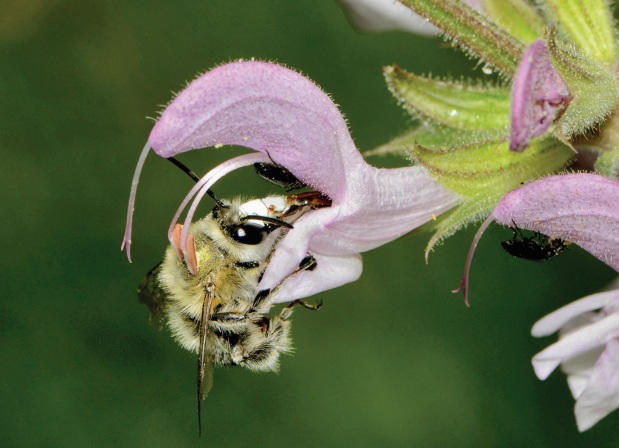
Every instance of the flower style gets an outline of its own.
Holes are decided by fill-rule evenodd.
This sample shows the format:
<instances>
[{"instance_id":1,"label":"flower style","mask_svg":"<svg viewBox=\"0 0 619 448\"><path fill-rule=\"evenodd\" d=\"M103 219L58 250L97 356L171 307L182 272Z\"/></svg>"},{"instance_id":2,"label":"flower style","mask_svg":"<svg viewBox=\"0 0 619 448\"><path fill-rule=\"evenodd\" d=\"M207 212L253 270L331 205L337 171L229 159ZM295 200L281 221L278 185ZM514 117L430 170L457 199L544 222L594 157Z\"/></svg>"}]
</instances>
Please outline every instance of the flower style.
<instances>
[{"instance_id":1,"label":"flower style","mask_svg":"<svg viewBox=\"0 0 619 448\"><path fill-rule=\"evenodd\" d=\"M362 269L359 254L400 237L458 204L461 198L436 182L423 168L418 166L394 169L380 169L367 164L353 143L344 119L338 109L327 95L311 81L295 72L279 65L255 61L240 61L220 66L197 78L168 105L153 128L136 168L129 205L124 244L129 255L131 236L131 219L138 179L146 156L151 149L161 157L170 157L183 152L211 146L238 145L257 151L231 159L207 173L191 190L180 206L170 226L169 239L173 242L173 230L180 215L191 199L195 198L187 214L180 242L186 260L188 232L197 204L214 182L233 170L258 162L276 163L286 168L303 183L329 196L333 206L307 212L277 245L259 286L260 289L270 289L280 284L285 277L296 269L308 252L317 259L317 269L295 274L276 290L274 302L294 300L356 280Z\"/></svg>"},{"instance_id":2,"label":"flower style","mask_svg":"<svg viewBox=\"0 0 619 448\"><path fill-rule=\"evenodd\" d=\"M582 298L544 317L533 326L532 336L541 337L560 331L560 340L534 356L532 363L537 376L542 380L546 379L559 365L568 376L568 384L575 401L575 413L578 429L582 432L589 429L605 416L619 407L619 284L615 283L614 289Z\"/></svg>"}]
</instances>

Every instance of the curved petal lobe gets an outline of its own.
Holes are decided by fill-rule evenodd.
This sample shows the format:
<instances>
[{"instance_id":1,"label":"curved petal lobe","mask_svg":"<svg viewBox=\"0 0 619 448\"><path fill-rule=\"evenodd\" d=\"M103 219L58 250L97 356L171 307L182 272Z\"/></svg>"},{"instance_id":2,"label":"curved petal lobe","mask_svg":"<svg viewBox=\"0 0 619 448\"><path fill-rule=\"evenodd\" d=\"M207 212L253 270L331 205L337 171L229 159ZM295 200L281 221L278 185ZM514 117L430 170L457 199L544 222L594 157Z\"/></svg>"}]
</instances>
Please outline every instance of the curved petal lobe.
<instances>
[{"instance_id":1,"label":"curved petal lobe","mask_svg":"<svg viewBox=\"0 0 619 448\"><path fill-rule=\"evenodd\" d=\"M268 154L272 160L286 167L301 181L326 194L336 201L341 199L345 191L346 179L342 174L360 164L364 163L351 138L344 119L332 100L313 82L294 71L278 65L255 61L242 61L223 65L207 72L190 83L164 110L149 136L149 143L157 154L164 157L199 148L224 145L239 145Z\"/></svg>"},{"instance_id":2,"label":"curved petal lobe","mask_svg":"<svg viewBox=\"0 0 619 448\"><path fill-rule=\"evenodd\" d=\"M557 331L571 320L576 317L584 313L601 308L611 301L619 300L619 290L612 290L598 293L582 298L563 307L549 314L538 321L534 325L531 332L534 337L540 337L547 336Z\"/></svg>"}]
</instances>

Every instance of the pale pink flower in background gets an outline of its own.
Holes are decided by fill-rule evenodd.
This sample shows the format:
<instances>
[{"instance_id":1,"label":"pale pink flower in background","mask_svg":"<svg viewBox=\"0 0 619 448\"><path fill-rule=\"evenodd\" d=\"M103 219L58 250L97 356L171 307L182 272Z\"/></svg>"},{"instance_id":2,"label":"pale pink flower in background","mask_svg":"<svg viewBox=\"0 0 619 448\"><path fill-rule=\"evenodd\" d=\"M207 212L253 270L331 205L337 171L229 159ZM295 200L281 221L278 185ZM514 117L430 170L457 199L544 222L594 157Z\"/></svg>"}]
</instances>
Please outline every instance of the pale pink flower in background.
<instances>
[{"instance_id":1,"label":"pale pink flower in background","mask_svg":"<svg viewBox=\"0 0 619 448\"><path fill-rule=\"evenodd\" d=\"M568 381L572 394L576 400L575 413L579 430L584 431L590 428L602 418L619 406L619 284L615 284L612 290L588 296L564 307L543 318L534 325L532 335L539 337L549 335L560 330L560 340L535 356L532 361L537 377L543 380L559 365L568 376ZM577 244L619 272L619 181L590 173L575 173L548 177L526 185L506 195L494 210L493 217L498 223L510 226L514 225Z\"/></svg>"},{"instance_id":2,"label":"pale pink flower in background","mask_svg":"<svg viewBox=\"0 0 619 448\"><path fill-rule=\"evenodd\" d=\"M336 0L346 12L351 22L359 29L363 31L377 32L397 30L428 36L433 36L437 35L441 32L426 19L416 14L409 8L396 0ZM481 10L483 0L465 0L464 2L474 9Z\"/></svg>"},{"instance_id":3,"label":"pale pink flower in background","mask_svg":"<svg viewBox=\"0 0 619 448\"><path fill-rule=\"evenodd\" d=\"M559 366L567 375L568 384L572 394L576 400L575 413L578 428L581 432L589 429L609 413L619 407L619 282L616 282L612 290L591 295L576 301L548 315L536 323L532 330L533 336L540 337L560 331L559 341L534 356L532 362L536 375L543 381Z\"/></svg>"},{"instance_id":4,"label":"pale pink flower in background","mask_svg":"<svg viewBox=\"0 0 619 448\"><path fill-rule=\"evenodd\" d=\"M438 34L439 30L425 19L412 12L411 10L396 0L338 0L338 2L346 12L351 22L361 30L377 32L396 30L404 31L422 35L432 36Z\"/></svg>"}]
</instances>

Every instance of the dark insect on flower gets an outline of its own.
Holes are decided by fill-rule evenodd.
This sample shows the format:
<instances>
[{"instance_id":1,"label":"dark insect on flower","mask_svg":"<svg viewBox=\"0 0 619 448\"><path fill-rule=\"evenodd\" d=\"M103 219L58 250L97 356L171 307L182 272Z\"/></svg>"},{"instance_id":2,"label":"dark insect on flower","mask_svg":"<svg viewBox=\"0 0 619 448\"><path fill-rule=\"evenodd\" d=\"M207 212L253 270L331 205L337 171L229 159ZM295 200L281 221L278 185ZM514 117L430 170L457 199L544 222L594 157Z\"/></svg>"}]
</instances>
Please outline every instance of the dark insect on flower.
<instances>
[{"instance_id":1,"label":"dark insect on flower","mask_svg":"<svg viewBox=\"0 0 619 448\"><path fill-rule=\"evenodd\" d=\"M288 189L289 191L303 188L307 186L299 180L287 169L281 165L276 163L254 163L254 167L258 175L270 182L274 184Z\"/></svg>"},{"instance_id":2,"label":"dark insect on flower","mask_svg":"<svg viewBox=\"0 0 619 448\"><path fill-rule=\"evenodd\" d=\"M501 242L502 248L511 255L518 258L535 261L545 261L553 258L559 254L563 249L567 247L567 243L563 240L556 238L552 238L542 234L540 232L536 232L530 237L525 236L520 228L514 222L514 227L511 228L515 236L510 240Z\"/></svg>"}]
</instances>

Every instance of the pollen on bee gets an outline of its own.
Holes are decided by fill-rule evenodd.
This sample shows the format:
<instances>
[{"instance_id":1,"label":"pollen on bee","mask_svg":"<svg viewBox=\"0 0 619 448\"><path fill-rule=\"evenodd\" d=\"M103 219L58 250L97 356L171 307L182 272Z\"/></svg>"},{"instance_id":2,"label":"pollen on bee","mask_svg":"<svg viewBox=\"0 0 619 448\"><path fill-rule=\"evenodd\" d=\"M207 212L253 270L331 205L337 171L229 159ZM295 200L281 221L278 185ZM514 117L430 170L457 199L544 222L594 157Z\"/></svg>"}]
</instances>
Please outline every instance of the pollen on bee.
<instances>
[{"instance_id":1,"label":"pollen on bee","mask_svg":"<svg viewBox=\"0 0 619 448\"><path fill-rule=\"evenodd\" d=\"M434 213L430 216L432 216L432 220L435 221L437 220L437 218L435 214Z\"/></svg>"},{"instance_id":2,"label":"pollen on bee","mask_svg":"<svg viewBox=\"0 0 619 448\"><path fill-rule=\"evenodd\" d=\"M214 145L214 148L218 149L224 146L224 144L222 143L218 143Z\"/></svg>"}]
</instances>

